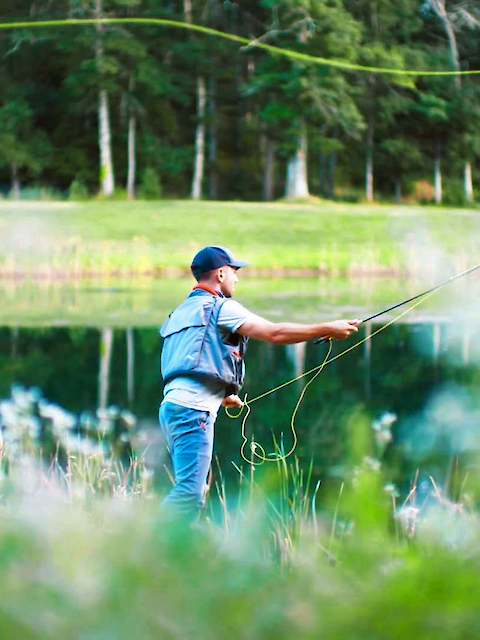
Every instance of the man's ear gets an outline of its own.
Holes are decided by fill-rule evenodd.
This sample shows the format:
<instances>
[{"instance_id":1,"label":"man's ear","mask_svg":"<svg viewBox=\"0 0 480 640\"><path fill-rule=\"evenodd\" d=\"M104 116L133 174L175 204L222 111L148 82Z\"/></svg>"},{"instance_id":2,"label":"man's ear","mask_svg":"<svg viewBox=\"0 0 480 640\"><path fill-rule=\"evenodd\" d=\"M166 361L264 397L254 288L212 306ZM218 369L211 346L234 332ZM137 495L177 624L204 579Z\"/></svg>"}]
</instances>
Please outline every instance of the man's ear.
<instances>
[{"instance_id":1,"label":"man's ear","mask_svg":"<svg viewBox=\"0 0 480 640\"><path fill-rule=\"evenodd\" d=\"M222 268L221 267L218 271L218 277L220 282L222 282L224 278L224 272Z\"/></svg>"}]
</instances>

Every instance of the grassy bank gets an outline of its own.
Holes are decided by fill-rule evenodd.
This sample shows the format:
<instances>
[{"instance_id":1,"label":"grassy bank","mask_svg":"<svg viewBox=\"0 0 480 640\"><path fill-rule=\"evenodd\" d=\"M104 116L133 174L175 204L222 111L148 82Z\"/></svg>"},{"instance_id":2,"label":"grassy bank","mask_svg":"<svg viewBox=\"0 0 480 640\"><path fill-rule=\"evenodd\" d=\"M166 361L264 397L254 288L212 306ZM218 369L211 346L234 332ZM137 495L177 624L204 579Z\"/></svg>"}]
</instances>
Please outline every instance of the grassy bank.
<instances>
[{"instance_id":1,"label":"grassy bank","mask_svg":"<svg viewBox=\"0 0 480 640\"><path fill-rule=\"evenodd\" d=\"M104 275L124 277L141 274L178 275L185 271L194 252L206 244L218 243L227 245L251 262L250 274L292 274L319 273L356 275L426 271L448 259L459 269L480 253L480 216L477 211L427 207L356 205L336 203L312 204L191 202L187 201L54 203L0 201L0 275L33 273L38 277L52 277Z\"/></svg>"}]
</instances>

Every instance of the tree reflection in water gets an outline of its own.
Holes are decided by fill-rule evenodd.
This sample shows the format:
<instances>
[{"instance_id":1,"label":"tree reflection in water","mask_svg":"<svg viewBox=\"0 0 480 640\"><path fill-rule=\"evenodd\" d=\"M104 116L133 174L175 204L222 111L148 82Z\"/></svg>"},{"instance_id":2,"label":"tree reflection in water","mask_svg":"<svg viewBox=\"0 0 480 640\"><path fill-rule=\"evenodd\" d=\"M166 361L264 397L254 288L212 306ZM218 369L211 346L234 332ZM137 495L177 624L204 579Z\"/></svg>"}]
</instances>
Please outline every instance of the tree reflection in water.
<instances>
[{"instance_id":1,"label":"tree reflection in water","mask_svg":"<svg viewBox=\"0 0 480 640\"><path fill-rule=\"evenodd\" d=\"M327 366L308 391L298 413L296 425L299 440L296 453L304 465L313 458L315 475L323 478L342 477L351 435L350 417L360 412L372 425L383 415L391 413L398 416L383 455L383 465L391 482L407 482L419 467L445 478L450 471L452 456L463 456L466 460L480 448L476 432L480 416L478 393L480 349L474 328L459 327L457 323L438 321L394 325L357 349ZM75 413L112 404L131 409L139 418L139 424L155 432L162 385L159 375L160 340L157 328L100 329L83 327L41 329L4 327L0 329L0 398L8 398L12 383L39 386L50 400ZM244 389L252 397L312 368L323 360L325 346L312 344L285 347L250 341L247 357L247 375ZM290 415L307 377L254 404L247 428L269 453L273 451L272 436L290 446ZM235 472L230 462L240 465L240 421L230 421L221 411L216 426L216 452L227 476ZM335 343L334 353L342 351L347 343ZM373 328L363 326L358 339ZM374 455L375 439L372 427L371 446Z\"/></svg>"}]
</instances>

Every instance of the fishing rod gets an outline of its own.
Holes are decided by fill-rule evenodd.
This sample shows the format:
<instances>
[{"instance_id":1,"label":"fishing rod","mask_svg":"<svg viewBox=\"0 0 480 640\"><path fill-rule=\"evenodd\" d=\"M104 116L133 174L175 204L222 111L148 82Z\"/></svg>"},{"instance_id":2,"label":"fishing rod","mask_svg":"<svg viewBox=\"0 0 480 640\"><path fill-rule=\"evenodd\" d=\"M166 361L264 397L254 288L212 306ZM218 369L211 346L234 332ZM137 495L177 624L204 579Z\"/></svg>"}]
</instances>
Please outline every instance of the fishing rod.
<instances>
[{"instance_id":1,"label":"fishing rod","mask_svg":"<svg viewBox=\"0 0 480 640\"><path fill-rule=\"evenodd\" d=\"M243 411L243 406L247 407L247 412L242 421L241 431L243 440L241 448L241 456L248 463L254 465L266 462L273 462L284 461L295 450L297 443L297 435L295 429L295 418L307 389L323 370L325 366L344 356L351 351L377 335L423 302L420 298L425 298L454 281L480 268L480 263L425 291L381 311L371 315L359 322L359 324L365 323L414 300L419 300L394 318L362 339L352 345L337 355L330 358L332 343L330 338L325 337L317 339L313 342L318 343L329 341L329 347L322 363L303 373L247 401L247 394L244 400L244 404L238 413L234 415L229 413L228 408L225 408L227 415L231 418L239 417ZM267 456L262 446L252 440L250 444L251 452L249 459L245 454L245 448L249 441L245 433L245 425L251 410L251 404L311 374L314 374L303 388L291 417L291 428L293 439L293 444L288 454L271 454ZM254 462L253 457L258 458L261 462ZM260 450L259 454L256 449Z\"/></svg>"},{"instance_id":2,"label":"fishing rod","mask_svg":"<svg viewBox=\"0 0 480 640\"><path fill-rule=\"evenodd\" d=\"M442 288L456 280L473 272L480 268L480 264L478 264L457 275L453 276L447 280L425 291L407 299L388 308L374 314L360 321L359 325L363 324L399 307ZM313 344L317 344L326 342L331 339L327 337L323 337L315 340Z\"/></svg>"}]
</instances>

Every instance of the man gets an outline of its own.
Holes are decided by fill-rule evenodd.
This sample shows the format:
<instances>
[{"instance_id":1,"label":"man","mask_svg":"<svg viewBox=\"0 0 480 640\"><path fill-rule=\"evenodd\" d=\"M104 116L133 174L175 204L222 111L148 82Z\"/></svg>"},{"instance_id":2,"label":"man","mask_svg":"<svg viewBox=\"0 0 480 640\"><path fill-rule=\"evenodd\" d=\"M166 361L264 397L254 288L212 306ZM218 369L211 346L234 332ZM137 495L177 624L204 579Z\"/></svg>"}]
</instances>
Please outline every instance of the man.
<instances>
[{"instance_id":1,"label":"man","mask_svg":"<svg viewBox=\"0 0 480 640\"><path fill-rule=\"evenodd\" d=\"M238 395L244 376L244 356L248 338L254 338L278 344L290 344L322 337L344 339L358 330L359 320L341 320L316 324L274 323L250 312L232 298L238 277L237 270L248 265L245 261L236 260L227 248L220 246L207 246L196 254L191 265L192 272L198 283L180 306L172 312L160 331L164 341L161 362L162 376L165 382L164 397L159 413L159 420L172 457L175 479L175 486L165 499L165 504L172 506L177 512L192 516L203 506L206 487L206 480L212 457L215 418L220 407L242 407L242 402Z\"/></svg>"}]
</instances>

